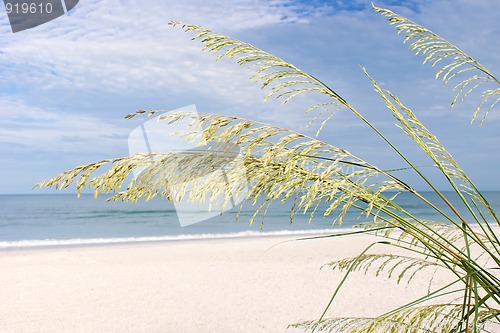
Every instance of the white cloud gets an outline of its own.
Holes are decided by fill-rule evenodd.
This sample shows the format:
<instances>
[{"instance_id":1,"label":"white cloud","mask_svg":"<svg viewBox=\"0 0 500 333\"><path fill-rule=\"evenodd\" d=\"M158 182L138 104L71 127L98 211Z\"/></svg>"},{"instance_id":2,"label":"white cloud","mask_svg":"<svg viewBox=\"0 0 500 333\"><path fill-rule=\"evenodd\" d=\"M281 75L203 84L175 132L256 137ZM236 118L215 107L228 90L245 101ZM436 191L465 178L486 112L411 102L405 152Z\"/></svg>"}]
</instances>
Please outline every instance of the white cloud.
<instances>
[{"instance_id":1,"label":"white cloud","mask_svg":"<svg viewBox=\"0 0 500 333\"><path fill-rule=\"evenodd\" d=\"M422 59L412 56L386 20L370 11L370 1L360 0L346 2L241 0L228 2L223 0L181 2L167 1L149 1L88 0L80 2L70 14L42 26L14 34L10 30L5 12L0 14L0 33L3 39L0 48L0 143L27 151L68 152L77 150L88 155L117 155L117 150L126 150L126 138L131 126L117 121L117 117L134 110L110 111L99 104L105 98L107 105L135 106L137 100L169 109L195 103L199 110L238 115L269 122L302 131L311 117L302 113L312 101L301 99L284 108L274 102L261 104L265 93L247 80L250 74L229 61L215 62L210 55L200 52L201 43L192 41L179 28L173 29L166 24L173 19L201 25L246 40L295 64L327 83L383 128L392 128L392 119L357 66L361 63L386 88L396 93L402 101L440 130L458 140L466 136L447 128L446 117L471 119L465 104L454 113L447 112L451 88L431 79L436 70L421 66ZM470 53L494 72L499 69L497 34L499 3L495 1L426 1L416 0L389 7L428 27ZM360 130L360 121L340 112L322 138L335 140L381 155L372 141L365 138L369 133ZM486 136L495 130L491 127L473 133ZM395 1L375 1L378 6L389 5ZM490 116L490 121L499 117L498 108ZM486 146L478 149L492 150Z\"/></svg>"},{"instance_id":2,"label":"white cloud","mask_svg":"<svg viewBox=\"0 0 500 333\"><path fill-rule=\"evenodd\" d=\"M23 85L51 89L70 84L76 88L83 89L98 86L102 89L118 92L132 90L141 92L152 89L158 91L167 88L175 90L182 85L192 85L210 95L221 86L225 86L224 91L231 90L231 85L215 85L207 89L206 81L210 84L215 72L223 72L228 65L216 65L200 52L200 44L191 42L179 29L175 31L166 24L173 18L217 28L233 31L286 22L298 22L300 18L292 7L283 6L283 1L265 1L247 0L230 2L214 1L207 5L204 1L181 2L143 1L93 1L82 2L68 15L36 28L16 34L6 34L6 43L1 47L3 80L0 84L15 82L17 86Z\"/></svg>"},{"instance_id":3,"label":"white cloud","mask_svg":"<svg viewBox=\"0 0 500 333\"><path fill-rule=\"evenodd\" d=\"M44 109L27 105L21 101L17 101L7 98L0 98L0 144L3 148L5 154L9 149L11 153L24 152L31 152L35 151L48 153L73 154L81 153L86 155L108 153L119 148L123 139L129 133L128 129L96 117Z\"/></svg>"},{"instance_id":4,"label":"white cloud","mask_svg":"<svg viewBox=\"0 0 500 333\"><path fill-rule=\"evenodd\" d=\"M243 101L260 100L258 89L247 81L249 74L227 61L216 63L205 53L200 53L200 42L193 42L178 29L172 29L166 25L171 18L203 25L230 34L258 33L257 40L262 43L262 47L273 46L272 38L278 39L275 45L289 53L294 51L286 48L289 42L307 48L318 46L317 57L327 60L307 68L329 82L342 82L348 89L352 79L344 68L353 68L357 77L359 73L355 61L367 66L376 73L377 67L390 78L400 81L402 75L394 75L399 65L412 56L402 53L401 39L394 36L384 19L369 11L369 1L358 1L356 6L365 3L365 10L357 12L326 10L329 18L322 17L322 4L315 1L316 7L309 7L301 2L244 0L230 2L216 1L206 2L201 0L188 3L153 1L147 3L136 1L92 1L81 2L70 14L50 23L19 34L9 34L5 44L0 47L2 77L0 86L53 91L84 89L95 89L121 95L170 93L174 95L191 91L237 104ZM420 13L407 9L415 20L430 24L451 40L466 41L472 38L449 28L461 23L442 19L444 8L450 13L447 2L438 1L420 7ZM474 43L485 47L493 34L488 34L483 26L479 39L474 35ZM492 10L494 6L486 3L475 9L480 15ZM278 23L309 22L306 29L294 24L282 25L283 29L275 31ZM461 1L455 10L470 10L466 2ZM482 52L481 47L477 49L478 57L496 52ZM299 62L307 64L307 59L299 58ZM455 15L465 15L460 11ZM388 44L384 40L394 40Z\"/></svg>"}]
</instances>

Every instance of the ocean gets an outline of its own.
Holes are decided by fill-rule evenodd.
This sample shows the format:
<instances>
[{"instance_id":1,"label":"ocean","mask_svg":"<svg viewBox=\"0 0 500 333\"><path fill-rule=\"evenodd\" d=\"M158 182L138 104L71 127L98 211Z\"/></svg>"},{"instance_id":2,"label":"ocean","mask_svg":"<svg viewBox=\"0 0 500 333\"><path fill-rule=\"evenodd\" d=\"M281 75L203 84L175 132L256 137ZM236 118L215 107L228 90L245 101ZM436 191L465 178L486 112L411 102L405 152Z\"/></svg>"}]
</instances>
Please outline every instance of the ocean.
<instances>
[{"instance_id":1,"label":"ocean","mask_svg":"<svg viewBox=\"0 0 500 333\"><path fill-rule=\"evenodd\" d=\"M208 212L198 211L189 212L197 223L181 226L179 213L175 206L164 199L156 198L148 202L140 201L136 203L116 202L108 202L102 197L95 199L91 194L85 194L78 198L73 194L0 195L0 249L29 248L44 246L59 246L172 240L297 234L311 233L337 232L367 220L357 212L353 212L347 215L341 226L332 225L334 217L322 217L326 207L320 207L309 224L309 215L296 214L292 224L289 217L290 204L272 204L263 220L261 214L256 217L252 225L248 222L256 209L249 204L244 206L236 220L238 209L233 209L209 218ZM398 197L398 203L422 219L438 221L443 220L436 212L411 195L404 193ZM500 212L500 191L483 193L492 205ZM430 201L447 210L434 193L424 193ZM457 202L457 198L447 193L452 202Z\"/></svg>"}]
</instances>

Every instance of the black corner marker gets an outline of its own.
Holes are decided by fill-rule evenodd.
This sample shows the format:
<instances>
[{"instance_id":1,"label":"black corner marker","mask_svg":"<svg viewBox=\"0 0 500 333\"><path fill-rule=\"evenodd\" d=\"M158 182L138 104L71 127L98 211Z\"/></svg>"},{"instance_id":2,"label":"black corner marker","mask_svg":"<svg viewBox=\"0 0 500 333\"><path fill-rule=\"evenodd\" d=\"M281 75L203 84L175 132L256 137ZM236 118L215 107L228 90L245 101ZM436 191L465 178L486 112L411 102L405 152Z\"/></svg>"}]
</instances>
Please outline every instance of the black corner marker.
<instances>
[{"instance_id":1,"label":"black corner marker","mask_svg":"<svg viewBox=\"0 0 500 333\"><path fill-rule=\"evenodd\" d=\"M68 12L78 4L79 0L4 0L5 9L8 15L11 27L14 33L29 29L51 21L65 14L65 7ZM62 1L64 1L64 7Z\"/></svg>"},{"instance_id":2,"label":"black corner marker","mask_svg":"<svg viewBox=\"0 0 500 333\"><path fill-rule=\"evenodd\" d=\"M64 0L64 1L66 5L66 9L68 13L70 11L78 4L79 0Z\"/></svg>"}]
</instances>

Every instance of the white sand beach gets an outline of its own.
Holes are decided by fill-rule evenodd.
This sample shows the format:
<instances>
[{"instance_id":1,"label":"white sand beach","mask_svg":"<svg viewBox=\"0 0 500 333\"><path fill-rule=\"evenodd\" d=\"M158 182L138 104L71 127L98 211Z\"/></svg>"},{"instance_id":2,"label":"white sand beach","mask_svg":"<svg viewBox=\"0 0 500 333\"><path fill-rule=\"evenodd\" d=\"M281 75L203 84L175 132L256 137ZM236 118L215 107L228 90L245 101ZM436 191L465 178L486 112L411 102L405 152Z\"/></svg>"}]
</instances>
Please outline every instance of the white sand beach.
<instances>
[{"instance_id":1,"label":"white sand beach","mask_svg":"<svg viewBox=\"0 0 500 333\"><path fill-rule=\"evenodd\" d=\"M291 241L298 236L200 240L69 248L0 252L0 333L110 332L159 333L177 332L188 333L212 332L219 333L300 332L296 329L287 329L288 325L304 319L318 319L343 275L321 266L333 260L357 255L375 239L368 236L357 235L348 237L302 241ZM430 270L422 273L408 286L383 277L360 274L353 274L329 312L329 316L376 315L426 292L428 285L426 275L434 272ZM435 284L446 277L438 274L434 279Z\"/></svg>"}]
</instances>

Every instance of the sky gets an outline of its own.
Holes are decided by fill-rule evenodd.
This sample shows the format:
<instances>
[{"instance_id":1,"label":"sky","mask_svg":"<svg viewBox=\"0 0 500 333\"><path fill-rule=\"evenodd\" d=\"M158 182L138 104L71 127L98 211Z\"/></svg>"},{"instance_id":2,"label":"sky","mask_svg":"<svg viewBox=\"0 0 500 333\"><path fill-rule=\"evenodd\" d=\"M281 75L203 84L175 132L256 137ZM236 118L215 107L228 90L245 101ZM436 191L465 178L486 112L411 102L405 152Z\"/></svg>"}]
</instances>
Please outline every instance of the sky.
<instances>
[{"instance_id":1,"label":"sky","mask_svg":"<svg viewBox=\"0 0 500 333\"><path fill-rule=\"evenodd\" d=\"M186 2L176 1L82 0L71 12L55 20L29 30L13 34L3 5L0 12L0 194L23 193L56 193L49 189L32 191L33 184L79 165L107 158L129 155L128 136L143 122L145 118L124 119L125 115L140 109L173 110L194 104L198 111L241 116L311 134L317 130L305 126L312 116L303 112L314 101L304 98L283 106L277 101L262 102L266 93L248 79L252 73L228 60L215 61L211 55L201 51L201 45L182 30L167 25L172 19L199 25L245 41L278 56L320 79L351 103L413 159L417 165L430 165L422 153L394 124L394 120L358 66L363 66L385 88L396 94L444 144L481 190L500 190L500 130L500 108L493 109L483 125L471 124L472 110L479 101L475 95L450 111L449 105L453 97L452 87L433 79L437 69L422 65L422 58L414 55L386 19L372 11L370 1L242 0L231 1L197 0ZM376 6L388 8L432 30L461 48L498 76L500 71L499 42L500 0L384 0L375 2ZM329 123L319 137L384 168L405 166L361 121L346 111L341 111ZM443 189L446 185L439 177L430 176ZM415 187L422 186L415 180Z\"/></svg>"}]
</instances>

